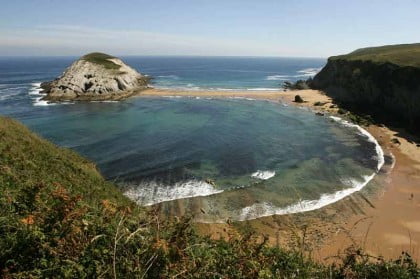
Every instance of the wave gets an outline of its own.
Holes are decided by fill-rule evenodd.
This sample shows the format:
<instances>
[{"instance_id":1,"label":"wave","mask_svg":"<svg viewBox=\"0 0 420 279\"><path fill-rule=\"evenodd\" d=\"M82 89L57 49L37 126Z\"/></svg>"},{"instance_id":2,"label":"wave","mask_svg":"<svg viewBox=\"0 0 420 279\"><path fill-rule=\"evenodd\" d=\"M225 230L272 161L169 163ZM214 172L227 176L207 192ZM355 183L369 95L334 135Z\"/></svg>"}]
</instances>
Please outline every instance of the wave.
<instances>
[{"instance_id":1,"label":"wave","mask_svg":"<svg viewBox=\"0 0 420 279\"><path fill-rule=\"evenodd\" d=\"M259 170L251 174L251 177L263 180L267 180L275 176L275 171L263 171Z\"/></svg>"},{"instance_id":2,"label":"wave","mask_svg":"<svg viewBox=\"0 0 420 279\"><path fill-rule=\"evenodd\" d=\"M277 80L284 81L288 80L292 77L294 76L286 75L270 75L266 77L265 80Z\"/></svg>"},{"instance_id":3,"label":"wave","mask_svg":"<svg viewBox=\"0 0 420 279\"><path fill-rule=\"evenodd\" d=\"M4 94L1 90L0 92L0 101L3 101L9 99L9 98L20 94L22 92L17 91L9 93L10 94Z\"/></svg>"},{"instance_id":4,"label":"wave","mask_svg":"<svg viewBox=\"0 0 420 279\"><path fill-rule=\"evenodd\" d=\"M45 94L41 94L42 89L41 88L33 87L29 90L29 95L43 95Z\"/></svg>"},{"instance_id":5,"label":"wave","mask_svg":"<svg viewBox=\"0 0 420 279\"><path fill-rule=\"evenodd\" d=\"M22 90L19 89L27 89L27 87L14 87L12 88L8 88L0 89L0 101L3 101L8 99L11 97L19 95L22 93Z\"/></svg>"},{"instance_id":6,"label":"wave","mask_svg":"<svg viewBox=\"0 0 420 279\"><path fill-rule=\"evenodd\" d=\"M353 193L361 190L365 186L372 180L376 173L371 174L373 175L367 176L363 176L363 181L361 182L353 179L349 179L344 183L347 183L350 188L343 190L341 190L331 194L324 194L317 200L302 200L289 206L285 207L277 207L267 202L257 203L251 206L246 207L241 210L237 219L237 221L242 221L255 219L268 216L277 215L293 214L298 213L316 210L338 201Z\"/></svg>"},{"instance_id":7,"label":"wave","mask_svg":"<svg viewBox=\"0 0 420 279\"><path fill-rule=\"evenodd\" d=\"M297 73L299 74L295 75L282 75L278 74L274 75L269 75L265 77L265 80L274 81L284 81L289 80L294 78L311 77L315 76L322 68L305 68L307 69L298 70Z\"/></svg>"},{"instance_id":8,"label":"wave","mask_svg":"<svg viewBox=\"0 0 420 279\"><path fill-rule=\"evenodd\" d=\"M385 158L383 149L382 148L379 144L377 140L367 131L358 125L351 123L348 121L344 120L339 117L334 116L330 116L330 120L331 119L347 127L355 128L358 130L360 135L365 136L368 141L375 144L376 158L374 158L378 161L377 166L377 172L381 169L385 162Z\"/></svg>"},{"instance_id":9,"label":"wave","mask_svg":"<svg viewBox=\"0 0 420 279\"><path fill-rule=\"evenodd\" d=\"M155 182L157 181L152 181L138 185L131 185L124 193L124 195L140 204L140 205L147 206L166 201L203 196L209 196L223 192L223 190L217 189L207 182L196 180L192 180L184 182L179 182L172 185L166 185Z\"/></svg>"},{"instance_id":10,"label":"wave","mask_svg":"<svg viewBox=\"0 0 420 279\"><path fill-rule=\"evenodd\" d=\"M309 77L314 76L323 68L305 68L307 69L303 69L298 71L296 71L302 75L299 76L307 76Z\"/></svg>"},{"instance_id":11,"label":"wave","mask_svg":"<svg viewBox=\"0 0 420 279\"><path fill-rule=\"evenodd\" d=\"M51 102L44 100L42 100L43 97L47 95L48 94L42 93L43 89L40 87L41 83L40 82L31 83L31 85L32 86L29 90L28 94L32 96L33 106L52 106L60 104L61 105L65 105L74 104L74 102L67 101L59 102Z\"/></svg>"},{"instance_id":12,"label":"wave","mask_svg":"<svg viewBox=\"0 0 420 279\"><path fill-rule=\"evenodd\" d=\"M28 87L27 84L0 84L0 101L8 100L11 97L16 96L22 94L24 94ZM18 86L20 85L27 85L25 86Z\"/></svg>"},{"instance_id":13,"label":"wave","mask_svg":"<svg viewBox=\"0 0 420 279\"><path fill-rule=\"evenodd\" d=\"M330 116L331 119L347 127L356 128L359 132L359 134L365 137L370 142L374 143L376 152L377 166L376 171L370 175L362 176L362 181L350 178L340 180L343 184L349 187L349 188L335 192L331 194L322 194L320 198L316 200L302 200L286 207L277 207L268 202L257 203L241 209L237 218L238 221L250 220L266 216L292 214L316 210L336 202L364 188L375 176L383 166L385 162L384 152L382 148L374 137L367 131L358 125L354 124L335 116Z\"/></svg>"},{"instance_id":14,"label":"wave","mask_svg":"<svg viewBox=\"0 0 420 279\"><path fill-rule=\"evenodd\" d=\"M10 87L2 88L1 87L0 92L3 92L13 90L21 89L25 89L28 87L26 86L19 86L17 87Z\"/></svg>"},{"instance_id":15,"label":"wave","mask_svg":"<svg viewBox=\"0 0 420 279\"><path fill-rule=\"evenodd\" d=\"M45 96L47 95L40 92L42 92L42 88L40 87L41 83L37 82L30 85L32 86L29 90L28 94L34 96L36 96L32 99L33 101L33 106L47 106L54 105L57 103L50 103L47 101L41 99Z\"/></svg>"},{"instance_id":16,"label":"wave","mask_svg":"<svg viewBox=\"0 0 420 279\"><path fill-rule=\"evenodd\" d=\"M205 89L198 86L193 86L195 85L190 83L184 86L163 86L155 85L153 88L165 90L169 90L186 91L205 91Z\"/></svg>"},{"instance_id":17,"label":"wave","mask_svg":"<svg viewBox=\"0 0 420 279\"><path fill-rule=\"evenodd\" d=\"M170 79L178 80L179 78L179 76L175 75L160 75L158 76L157 77L157 78L161 78Z\"/></svg>"},{"instance_id":18,"label":"wave","mask_svg":"<svg viewBox=\"0 0 420 279\"><path fill-rule=\"evenodd\" d=\"M49 106L56 105L56 103L49 103L48 101L44 100L42 100L43 96L35 98L33 102L33 106Z\"/></svg>"}]
</instances>

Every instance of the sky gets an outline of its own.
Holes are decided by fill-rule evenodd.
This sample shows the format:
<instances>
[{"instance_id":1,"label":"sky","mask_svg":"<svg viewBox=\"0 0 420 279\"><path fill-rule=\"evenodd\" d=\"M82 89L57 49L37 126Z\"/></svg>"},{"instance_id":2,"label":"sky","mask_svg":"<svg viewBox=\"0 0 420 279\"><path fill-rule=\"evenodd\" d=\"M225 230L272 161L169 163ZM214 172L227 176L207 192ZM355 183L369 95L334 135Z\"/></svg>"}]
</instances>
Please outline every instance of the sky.
<instances>
[{"instance_id":1,"label":"sky","mask_svg":"<svg viewBox=\"0 0 420 279\"><path fill-rule=\"evenodd\" d=\"M79 55L95 51L105 52L114 55L189 55L220 56L273 56L296 57L326 57L350 52L358 48L379 45L420 42L420 1L414 0L269 0L136 0L70 0L0 0L0 56Z\"/></svg>"}]
</instances>

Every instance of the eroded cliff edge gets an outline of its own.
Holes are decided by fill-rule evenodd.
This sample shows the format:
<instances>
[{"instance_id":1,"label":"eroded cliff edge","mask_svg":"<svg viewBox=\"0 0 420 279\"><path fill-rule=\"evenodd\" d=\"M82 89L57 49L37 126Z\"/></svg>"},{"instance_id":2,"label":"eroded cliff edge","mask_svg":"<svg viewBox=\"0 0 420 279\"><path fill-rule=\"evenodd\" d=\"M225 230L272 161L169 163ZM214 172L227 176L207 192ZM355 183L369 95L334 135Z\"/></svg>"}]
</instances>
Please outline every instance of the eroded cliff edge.
<instances>
[{"instance_id":1,"label":"eroded cliff edge","mask_svg":"<svg viewBox=\"0 0 420 279\"><path fill-rule=\"evenodd\" d=\"M329 58L327 64L314 78L311 86L324 91L338 103L354 111L369 114L377 120L403 127L417 133L420 131L420 44L410 44L360 49L349 54Z\"/></svg>"},{"instance_id":2,"label":"eroded cliff edge","mask_svg":"<svg viewBox=\"0 0 420 279\"><path fill-rule=\"evenodd\" d=\"M82 101L99 100L119 100L130 96L140 90L147 88L149 77L143 75L127 65L121 59L102 53L91 53L82 57L76 61L58 78L52 81L42 83L41 87L46 95L45 100L55 101L78 100Z\"/></svg>"}]
</instances>

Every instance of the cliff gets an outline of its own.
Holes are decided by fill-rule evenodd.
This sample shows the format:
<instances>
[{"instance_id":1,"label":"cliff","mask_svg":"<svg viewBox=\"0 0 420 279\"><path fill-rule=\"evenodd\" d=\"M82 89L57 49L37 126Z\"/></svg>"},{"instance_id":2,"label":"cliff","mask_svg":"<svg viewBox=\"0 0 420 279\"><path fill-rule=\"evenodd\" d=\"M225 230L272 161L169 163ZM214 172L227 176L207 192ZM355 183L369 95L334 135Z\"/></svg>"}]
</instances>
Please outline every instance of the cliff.
<instances>
[{"instance_id":1,"label":"cliff","mask_svg":"<svg viewBox=\"0 0 420 279\"><path fill-rule=\"evenodd\" d=\"M148 78L127 65L121 60L115 57L101 53L91 53L82 57L76 61L58 78L50 82L41 83L41 87L47 95L44 99L53 101L72 100L119 100L131 96L137 91L147 87Z\"/></svg>"},{"instance_id":2,"label":"cliff","mask_svg":"<svg viewBox=\"0 0 420 279\"><path fill-rule=\"evenodd\" d=\"M420 129L419 123L420 119L420 44L409 44L407 45L400 45L377 47L360 49L346 55L330 57L326 66L315 76L311 85L314 88L323 90L338 103L354 111L369 114L377 120L402 126L418 133Z\"/></svg>"}]
</instances>

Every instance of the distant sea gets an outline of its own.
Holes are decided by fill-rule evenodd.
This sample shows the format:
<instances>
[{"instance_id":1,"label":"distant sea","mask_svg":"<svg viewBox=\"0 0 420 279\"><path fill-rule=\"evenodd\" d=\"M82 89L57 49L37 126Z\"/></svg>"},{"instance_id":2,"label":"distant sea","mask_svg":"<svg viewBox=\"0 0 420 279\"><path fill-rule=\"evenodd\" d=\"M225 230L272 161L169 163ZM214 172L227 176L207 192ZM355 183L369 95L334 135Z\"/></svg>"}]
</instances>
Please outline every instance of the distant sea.
<instances>
[{"instance_id":1,"label":"distant sea","mask_svg":"<svg viewBox=\"0 0 420 279\"><path fill-rule=\"evenodd\" d=\"M336 201L364 187L374 176L383 159L380 147L368 133L359 127L334 118L316 116L313 112L279 103L250 99L174 98L132 98L119 102L62 103L50 104L41 100L39 85L60 75L77 57L32 57L4 58L0 59L0 114L16 118L41 135L59 145L73 149L96 162L103 175L119 184L128 196L143 205L160 204L167 213L194 213L198 221L217 222L227 219L242 220L277 214L292 213L316 209ZM318 72L325 63L324 59L232 57L122 57L125 62L143 73L154 77L153 86L159 88L172 88L192 90L278 90L283 82L309 78Z\"/></svg>"}]
</instances>

